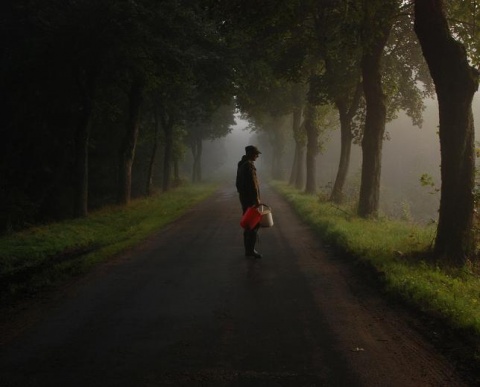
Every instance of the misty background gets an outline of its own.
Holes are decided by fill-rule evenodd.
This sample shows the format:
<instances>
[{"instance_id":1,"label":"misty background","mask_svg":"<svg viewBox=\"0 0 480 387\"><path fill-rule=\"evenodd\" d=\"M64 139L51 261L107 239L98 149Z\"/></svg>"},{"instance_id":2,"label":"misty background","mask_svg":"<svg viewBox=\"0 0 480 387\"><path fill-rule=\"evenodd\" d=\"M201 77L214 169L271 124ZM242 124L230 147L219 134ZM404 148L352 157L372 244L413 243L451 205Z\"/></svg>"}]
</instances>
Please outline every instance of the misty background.
<instances>
[{"instance_id":1,"label":"misty background","mask_svg":"<svg viewBox=\"0 0 480 387\"><path fill-rule=\"evenodd\" d=\"M386 127L387 137L383 143L380 207L381 214L391 218L414 221L424 224L437 220L440 195L436 190L440 188L440 147L438 135L438 106L436 100L425 101L426 108L423 114L423 122L422 127L413 126L411 119L400 111L397 119L387 123ZM203 166L206 179L223 179L234 188L237 163L244 153L244 147L250 144L257 145L263 153L256 162L261 184L265 184L271 177L270 167L272 154L268 139L264 132L249 128L249 122L236 115L236 122L230 134L223 138L204 142ZM337 128L328 132L324 149L317 155L317 180L320 195L329 194L337 172L340 152L340 132ZM362 154L360 144L354 144L352 148L351 162L345 191L347 199L353 206L358 197L360 185ZM294 142L290 133L284 156L283 179L288 180L293 160ZM480 122L480 99L476 96L473 105L475 123ZM434 186L425 186L421 184L421 176L425 174L432 178ZM476 139L479 135L478 124L476 126ZM185 164L190 164L188 155ZM267 204L269 198L263 198Z\"/></svg>"}]
</instances>

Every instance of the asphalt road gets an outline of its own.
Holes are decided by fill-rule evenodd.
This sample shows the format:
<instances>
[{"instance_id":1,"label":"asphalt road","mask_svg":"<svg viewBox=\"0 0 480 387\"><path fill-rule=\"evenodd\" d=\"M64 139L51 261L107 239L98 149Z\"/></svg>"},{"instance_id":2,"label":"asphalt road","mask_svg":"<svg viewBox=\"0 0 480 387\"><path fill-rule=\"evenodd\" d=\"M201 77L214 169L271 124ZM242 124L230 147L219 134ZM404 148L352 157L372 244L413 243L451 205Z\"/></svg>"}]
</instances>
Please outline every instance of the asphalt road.
<instances>
[{"instance_id":1,"label":"asphalt road","mask_svg":"<svg viewBox=\"0 0 480 387\"><path fill-rule=\"evenodd\" d=\"M51 300L36 306L36 313L26 313L28 321L15 321L21 327L4 340L0 352L0 386L62 386L393 386L463 386L452 366L424 340L403 316L352 270L347 260L332 253L303 225L284 201L267 187L262 199L272 207L275 226L261 230L258 249L264 256L259 260L244 257L239 203L235 191L227 187L138 247L104 265L68 287Z\"/></svg>"}]
</instances>

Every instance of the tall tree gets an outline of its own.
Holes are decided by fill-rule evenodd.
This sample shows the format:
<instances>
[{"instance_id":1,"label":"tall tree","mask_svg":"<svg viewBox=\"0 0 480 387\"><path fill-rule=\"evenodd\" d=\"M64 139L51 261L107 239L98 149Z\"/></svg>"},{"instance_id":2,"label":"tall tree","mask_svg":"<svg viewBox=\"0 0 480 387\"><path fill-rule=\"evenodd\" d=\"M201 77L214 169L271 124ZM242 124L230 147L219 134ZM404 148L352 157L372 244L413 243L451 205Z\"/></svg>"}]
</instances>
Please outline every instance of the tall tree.
<instances>
[{"instance_id":1,"label":"tall tree","mask_svg":"<svg viewBox=\"0 0 480 387\"><path fill-rule=\"evenodd\" d=\"M385 1L363 1L363 51L361 63L364 93L367 111L365 121L365 125L362 142L362 174L358 210L358 214L362 217L376 216L378 211L379 203L382 147L386 121L387 109L382 84L381 59L394 21L393 17L398 5L396 0L389 0Z\"/></svg>"},{"instance_id":2,"label":"tall tree","mask_svg":"<svg viewBox=\"0 0 480 387\"><path fill-rule=\"evenodd\" d=\"M304 115L305 119L304 122L306 133L308 138L306 156L306 177L305 192L311 194L315 194L317 190L316 158L317 154L323 150L328 138L327 132L337 128L337 119L332 105L314 105L309 103L306 107Z\"/></svg>"},{"instance_id":3,"label":"tall tree","mask_svg":"<svg viewBox=\"0 0 480 387\"><path fill-rule=\"evenodd\" d=\"M170 190L172 186L172 170L174 158L174 128L178 121L178 109L163 100L163 102L160 106L159 111L161 126L163 130L165 142L164 147L164 154L162 186L162 191L165 192Z\"/></svg>"},{"instance_id":4,"label":"tall tree","mask_svg":"<svg viewBox=\"0 0 480 387\"><path fill-rule=\"evenodd\" d=\"M142 75L136 75L132 81L128 95L128 106L126 128L125 134L121 145L119 157L119 169L117 199L117 203L122 204L129 204L131 197L132 170L137 140L140 128L140 117L144 94L145 82Z\"/></svg>"},{"instance_id":5,"label":"tall tree","mask_svg":"<svg viewBox=\"0 0 480 387\"><path fill-rule=\"evenodd\" d=\"M151 148L151 152L148 165L148 170L146 184L146 195L148 196L152 195L153 191L154 166L158 152L160 125L160 119L158 110L158 106L155 105L152 109L153 123L153 136Z\"/></svg>"},{"instance_id":6,"label":"tall tree","mask_svg":"<svg viewBox=\"0 0 480 387\"><path fill-rule=\"evenodd\" d=\"M304 188L305 180L305 157L306 135L303 117L303 107L297 107L293 109L292 118L292 128L295 145L294 155L289 182L289 184L295 186L298 190L302 190Z\"/></svg>"},{"instance_id":7,"label":"tall tree","mask_svg":"<svg viewBox=\"0 0 480 387\"><path fill-rule=\"evenodd\" d=\"M294 156L290 175L289 184L300 190L304 189L305 179L305 175L306 161L305 157L306 135L303 117L303 113L305 105L306 95L305 86L301 83L295 83L292 87L292 127L293 137L295 144Z\"/></svg>"},{"instance_id":8,"label":"tall tree","mask_svg":"<svg viewBox=\"0 0 480 387\"><path fill-rule=\"evenodd\" d=\"M318 153L318 139L319 135L318 130L318 124L316 118L316 111L318 108L310 103L307 103L305 110L305 127L307 138L306 165L306 181L305 192L311 194L315 194L317 190L316 169L316 157Z\"/></svg>"},{"instance_id":9,"label":"tall tree","mask_svg":"<svg viewBox=\"0 0 480 387\"><path fill-rule=\"evenodd\" d=\"M310 94L311 100L318 104L334 104L338 111L340 122L340 155L337 173L330 199L340 204L343 198L343 188L346 181L349 167L352 142L354 138L354 118L358 111L360 100L363 95L360 66L361 52L361 40L356 33L352 35L352 31L360 30L361 23L360 16L360 5L358 1L352 0L343 0L324 4L322 11L322 21L317 28L318 41L322 58L325 65L323 71L315 77Z\"/></svg>"},{"instance_id":10,"label":"tall tree","mask_svg":"<svg viewBox=\"0 0 480 387\"><path fill-rule=\"evenodd\" d=\"M75 151L74 168L75 172L74 205L74 217L84 217L88 215L88 189L89 145L91 118L94 110L94 92L96 79L94 75L88 74L83 75L81 69L78 75L83 103L82 102L81 116L78 122L75 134Z\"/></svg>"},{"instance_id":11,"label":"tall tree","mask_svg":"<svg viewBox=\"0 0 480 387\"><path fill-rule=\"evenodd\" d=\"M472 99L478 87L479 74L469 63L465 47L452 36L445 14L442 0L415 0L415 29L434 82L438 99L440 127L439 131L441 150L441 176L442 180L439 219L434 249L436 257L445 262L456 265L464 265L474 249L473 242L472 225L474 202L473 194L474 182L474 129L472 111Z\"/></svg>"},{"instance_id":12,"label":"tall tree","mask_svg":"<svg viewBox=\"0 0 480 387\"><path fill-rule=\"evenodd\" d=\"M343 202L343 192L347 177L350 164L350 160L352 143L354 137L353 132L353 121L356 114L360 102L362 85L359 81L352 97L345 95L339 95L334 102L339 114L341 136L341 145L339 163L337 172L330 198L331 201L339 204Z\"/></svg>"}]
</instances>

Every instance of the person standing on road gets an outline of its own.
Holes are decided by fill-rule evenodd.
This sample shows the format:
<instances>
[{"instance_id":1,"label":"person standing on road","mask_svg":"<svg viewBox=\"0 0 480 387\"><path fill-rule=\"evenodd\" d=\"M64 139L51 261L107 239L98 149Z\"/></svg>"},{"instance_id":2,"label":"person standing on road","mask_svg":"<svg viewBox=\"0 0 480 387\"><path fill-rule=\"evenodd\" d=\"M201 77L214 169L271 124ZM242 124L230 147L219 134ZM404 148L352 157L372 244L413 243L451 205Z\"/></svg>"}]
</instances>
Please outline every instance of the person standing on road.
<instances>
[{"instance_id":1,"label":"person standing on road","mask_svg":"<svg viewBox=\"0 0 480 387\"><path fill-rule=\"evenodd\" d=\"M255 146L250 145L245 148L246 153L238 163L236 182L236 186L242 208L243 214L246 212L249 207L260 205L260 193L256 170L254 163L255 161L261 153ZM245 255L251 257L260 258L263 256L255 250L255 246L257 239L257 235L260 224L258 224L252 229L246 228L244 231L244 237Z\"/></svg>"}]
</instances>

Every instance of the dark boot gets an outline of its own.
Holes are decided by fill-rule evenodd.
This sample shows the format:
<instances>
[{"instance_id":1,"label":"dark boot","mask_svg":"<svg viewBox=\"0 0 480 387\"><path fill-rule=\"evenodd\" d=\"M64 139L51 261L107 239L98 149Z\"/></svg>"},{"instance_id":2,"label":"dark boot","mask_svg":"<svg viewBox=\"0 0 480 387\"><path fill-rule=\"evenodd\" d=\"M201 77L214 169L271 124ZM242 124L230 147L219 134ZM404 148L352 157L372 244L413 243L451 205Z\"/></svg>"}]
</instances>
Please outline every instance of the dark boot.
<instances>
[{"instance_id":1,"label":"dark boot","mask_svg":"<svg viewBox=\"0 0 480 387\"><path fill-rule=\"evenodd\" d=\"M258 258L262 258L261 254L255 250L255 246L257 239L257 231L256 229L254 230L249 230L244 232L245 254L246 256L251 257Z\"/></svg>"}]
</instances>

